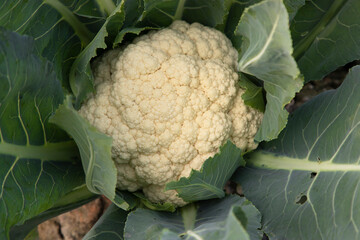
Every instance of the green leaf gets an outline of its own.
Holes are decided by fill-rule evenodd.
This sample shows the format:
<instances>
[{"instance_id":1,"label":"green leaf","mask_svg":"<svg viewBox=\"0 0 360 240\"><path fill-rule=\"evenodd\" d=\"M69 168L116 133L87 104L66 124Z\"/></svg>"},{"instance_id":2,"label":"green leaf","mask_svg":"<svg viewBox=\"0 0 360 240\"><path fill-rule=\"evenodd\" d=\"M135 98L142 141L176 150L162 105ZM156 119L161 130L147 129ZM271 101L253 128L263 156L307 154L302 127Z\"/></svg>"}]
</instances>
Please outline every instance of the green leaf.
<instances>
[{"instance_id":1,"label":"green leaf","mask_svg":"<svg viewBox=\"0 0 360 240\"><path fill-rule=\"evenodd\" d=\"M124 39L125 35L130 34L138 35L142 32L146 30L153 30L158 28L150 27L141 27L143 28L135 27L125 27L127 28L123 28L117 35L113 43L113 46L114 48L120 46L120 45Z\"/></svg>"},{"instance_id":2,"label":"green leaf","mask_svg":"<svg viewBox=\"0 0 360 240\"><path fill-rule=\"evenodd\" d=\"M181 19L182 17L186 0L144 0L144 5L143 14L141 15L140 22L136 24L139 27L165 27L171 24L173 21Z\"/></svg>"},{"instance_id":3,"label":"green leaf","mask_svg":"<svg viewBox=\"0 0 360 240\"><path fill-rule=\"evenodd\" d=\"M358 37L360 33L360 16L358 10L360 7L360 2L357 0L320 0L316 1L307 1L306 5L298 12L291 26L291 30L294 41L294 56L298 63L300 69L305 78L306 82L313 80L319 80L339 67L344 65L354 60L360 59L360 38Z\"/></svg>"},{"instance_id":4,"label":"green leaf","mask_svg":"<svg viewBox=\"0 0 360 240\"><path fill-rule=\"evenodd\" d=\"M328 240L345 239L358 239L359 220L360 216L357 208L360 204L360 193L359 189L360 169L359 161L360 157L360 67L354 67L341 86L335 91L328 91L316 97L297 110L290 118L287 126L278 139L265 144L262 149L248 155L247 168L236 173L234 179L242 185L245 194L259 209L263 216L264 231L273 239L324 239Z\"/></svg>"},{"instance_id":5,"label":"green leaf","mask_svg":"<svg viewBox=\"0 0 360 240\"><path fill-rule=\"evenodd\" d=\"M122 1L111 14L93 39L79 55L74 62L71 68L70 75L70 83L71 89L75 97L75 106L77 110L79 108L81 103L85 100L89 93L94 91L93 81L93 77L90 65L90 60L97 55L97 49L105 49L107 46L105 40L106 36L115 37L120 30L124 21L125 17L124 6L124 1Z\"/></svg>"},{"instance_id":6,"label":"green leaf","mask_svg":"<svg viewBox=\"0 0 360 240\"><path fill-rule=\"evenodd\" d=\"M192 204L184 207L173 213L152 211L147 209L138 209L130 213L127 221L125 225L125 231L124 235L125 239L139 240L148 239L197 239L216 240L221 239L225 240L236 239L260 239L262 234L258 229L261 227L260 222L260 215L257 209L247 200L238 196L228 196L222 199L217 199L199 202L197 205Z\"/></svg>"},{"instance_id":7,"label":"green leaf","mask_svg":"<svg viewBox=\"0 0 360 240\"><path fill-rule=\"evenodd\" d=\"M198 22L204 25L208 26L213 27L224 24L225 18L228 14L228 9L226 1L220 0L199 0L195 1L185 0L144 0L144 12L141 16L140 23L138 23L138 27L165 27L171 24L173 21L182 19L189 23Z\"/></svg>"},{"instance_id":8,"label":"green leaf","mask_svg":"<svg viewBox=\"0 0 360 240\"><path fill-rule=\"evenodd\" d=\"M84 236L83 240L89 240L93 239L100 240L108 240L110 239L115 240L120 239L118 240L123 240L124 229L125 223L127 216L127 212L119 208L112 204L101 217L88 233Z\"/></svg>"},{"instance_id":9,"label":"green leaf","mask_svg":"<svg viewBox=\"0 0 360 240\"><path fill-rule=\"evenodd\" d=\"M106 19L107 15L106 16L100 7L98 7L98 3L97 0L93 1L71 0L60 0L63 4L69 8L76 16L78 16L81 21L85 23L88 28L94 33L102 26L97 24L102 23L104 23ZM93 29L93 24L95 23L98 28L97 30Z\"/></svg>"},{"instance_id":10,"label":"green leaf","mask_svg":"<svg viewBox=\"0 0 360 240\"><path fill-rule=\"evenodd\" d=\"M167 229L163 229L159 237L159 239L164 240L181 240L181 238L175 233Z\"/></svg>"},{"instance_id":11,"label":"green leaf","mask_svg":"<svg viewBox=\"0 0 360 240\"><path fill-rule=\"evenodd\" d=\"M39 240L39 236L37 228L35 228L26 236L25 236L24 240Z\"/></svg>"},{"instance_id":12,"label":"green leaf","mask_svg":"<svg viewBox=\"0 0 360 240\"><path fill-rule=\"evenodd\" d=\"M224 24L224 19L228 14L229 10L226 5L226 1L222 0L200 0L194 1L188 0L185 5L183 14L182 19L190 23L197 22L201 23L204 25L211 27L215 27Z\"/></svg>"},{"instance_id":13,"label":"green leaf","mask_svg":"<svg viewBox=\"0 0 360 240\"><path fill-rule=\"evenodd\" d=\"M60 13L62 17L73 29L76 35L77 35L81 42L82 46L86 46L91 40L93 36L92 35L92 34L78 19L71 11L71 10L66 7L61 1L57 0L43 0L44 3L49 5L55 9Z\"/></svg>"},{"instance_id":14,"label":"green leaf","mask_svg":"<svg viewBox=\"0 0 360 240\"><path fill-rule=\"evenodd\" d=\"M142 11L142 1L140 0L135 1L125 0L119 3L99 30L94 38L90 43L78 56L71 68L70 77L70 83L72 91L76 98L75 103L75 108L78 109L83 101L85 100L89 93L94 91L93 80L93 75L91 69L90 63L92 59L97 56L97 51L101 49L105 49L108 47L118 47L123 40L125 34L132 33L138 34L145 29L153 29L149 27L139 28L134 27L138 20Z\"/></svg>"},{"instance_id":15,"label":"green leaf","mask_svg":"<svg viewBox=\"0 0 360 240\"><path fill-rule=\"evenodd\" d=\"M200 171L192 170L190 175L188 178L182 177L180 180L171 182L166 185L166 190L176 190L181 198L188 202L192 202L200 200L215 198L221 198L225 196L224 190L223 189L226 182L240 165L244 165L244 162L241 156L241 150L229 141L224 146L220 148L220 152L213 157L206 160L203 165Z\"/></svg>"},{"instance_id":16,"label":"green leaf","mask_svg":"<svg viewBox=\"0 0 360 240\"><path fill-rule=\"evenodd\" d=\"M28 219L51 207L56 200L82 183L84 178L81 166L78 162L78 151L76 146L63 131L53 125L49 124L48 120L63 99L63 92L50 63L38 57L34 52L35 42L29 37L24 37L12 32L0 28L0 160L1 164L0 171L0 239L8 239L10 228L16 224L21 224ZM70 180L67 176L73 176Z\"/></svg>"},{"instance_id":17,"label":"green leaf","mask_svg":"<svg viewBox=\"0 0 360 240\"><path fill-rule=\"evenodd\" d=\"M305 0L284 0L284 5L285 5L289 15L289 20L292 21L295 16L300 8L304 6L305 4Z\"/></svg>"},{"instance_id":18,"label":"green leaf","mask_svg":"<svg viewBox=\"0 0 360 240\"><path fill-rule=\"evenodd\" d=\"M53 206L49 209L37 215L32 218L27 220L21 225L17 225L11 228L10 234L10 238L15 240L20 239L27 239L27 236L31 235L32 230L37 229L37 225L49 219L57 216L61 214L79 207L95 199L97 196L92 193L87 189L86 185L84 185L74 189L70 192L63 196L59 199L57 199Z\"/></svg>"},{"instance_id":19,"label":"green leaf","mask_svg":"<svg viewBox=\"0 0 360 240\"><path fill-rule=\"evenodd\" d=\"M144 4L142 0L137 0L135 1L125 1L124 7L125 15L125 21L124 19L123 27L120 32L118 32L112 44L113 48L120 46L124 39L125 35L128 35L129 33L133 35L138 35L143 31L147 30L158 29L157 27L151 27L147 26L143 27L138 27L139 23L138 24L139 19L143 13L144 9Z\"/></svg>"},{"instance_id":20,"label":"green leaf","mask_svg":"<svg viewBox=\"0 0 360 240\"><path fill-rule=\"evenodd\" d=\"M41 0L33 0L29 1L19 0L12 0L10 1L2 1L0 8L0 25L10 30L31 36L35 39L35 50L38 55L46 58L54 64L54 70L65 88L70 89L68 81L68 76L73 59L77 56L81 49L81 42L71 26L61 14L55 9ZM89 17L93 23L93 18L99 19L98 21L102 20L99 15L94 9L92 1L85 2L81 1L68 1L64 6L68 8L71 13L82 16L83 21L88 22ZM89 12L87 9L93 9Z\"/></svg>"},{"instance_id":21,"label":"green leaf","mask_svg":"<svg viewBox=\"0 0 360 240\"><path fill-rule=\"evenodd\" d=\"M228 37L228 38L232 40L235 46L240 44L241 39L237 38L234 38L234 32L245 9L246 8L257 3L261 2L261 0L224 0L224 5L227 10L228 14L223 17L225 17L224 21L225 27L219 28L224 30L223 31ZM283 2L287 10L289 15L289 19L292 20L295 15L300 8L305 4L305 0L284 0Z\"/></svg>"},{"instance_id":22,"label":"green leaf","mask_svg":"<svg viewBox=\"0 0 360 240\"><path fill-rule=\"evenodd\" d=\"M102 12L107 14L108 15L109 15L114 11L116 7L113 1L114 0L96 0L97 4L98 4L99 8Z\"/></svg>"},{"instance_id":23,"label":"green leaf","mask_svg":"<svg viewBox=\"0 0 360 240\"><path fill-rule=\"evenodd\" d=\"M72 106L71 99L69 95L65 101L57 110L55 114L50 121L68 132L73 138L78 145L83 163L84 170L86 173L86 182L90 191L99 194L103 192L109 199L113 200L115 197L116 175L116 168L114 163L111 158L111 149L112 139L104 134L100 133L96 128L92 126L83 118L79 114Z\"/></svg>"},{"instance_id":24,"label":"green leaf","mask_svg":"<svg viewBox=\"0 0 360 240\"><path fill-rule=\"evenodd\" d=\"M133 208L136 202L129 192L116 192L117 170L111 156L112 138L100 132L94 127L92 126L73 108L71 98L68 96L63 104L58 109L55 114L51 119L51 122L54 123L63 129L70 135L73 137L79 148L82 162L86 177L86 183L90 191L96 194L103 194L120 207L127 210L128 209Z\"/></svg>"},{"instance_id":25,"label":"green leaf","mask_svg":"<svg viewBox=\"0 0 360 240\"><path fill-rule=\"evenodd\" d=\"M239 67L240 71L256 77L264 82L264 88L266 92L267 104L262 124L255 137L256 141L270 140L276 138L280 132L286 125L288 113L284 108L301 88L302 86L302 81L298 74L300 74L295 61L292 57L292 45L290 33L288 29L288 15L286 9L281 0L267 0L250 7L245 10L234 35L242 39L239 59Z\"/></svg>"},{"instance_id":26,"label":"green leaf","mask_svg":"<svg viewBox=\"0 0 360 240\"><path fill-rule=\"evenodd\" d=\"M133 27L137 24L143 13L144 9L144 1L142 0L134 0L128 1L130 0L125 0L125 2L124 9L126 14L125 19L123 25L124 28L129 27ZM117 1L121 1L123 0L119 0Z\"/></svg>"},{"instance_id":27,"label":"green leaf","mask_svg":"<svg viewBox=\"0 0 360 240\"><path fill-rule=\"evenodd\" d=\"M245 93L242 95L242 99L243 99L245 104L262 112L264 112L265 108L265 105L263 95L263 88L257 86L248 79L246 77L244 74L241 74L239 78L239 84L241 88L245 89Z\"/></svg>"},{"instance_id":28,"label":"green leaf","mask_svg":"<svg viewBox=\"0 0 360 240\"><path fill-rule=\"evenodd\" d=\"M261 1L262 0L225 0L227 3L229 11L228 15L226 17L226 22L224 30L225 35L232 41L234 47L236 48L240 48L241 42L241 38L237 37L235 37L235 30L239 23L239 21L245 9L246 8Z\"/></svg>"},{"instance_id":29,"label":"green leaf","mask_svg":"<svg viewBox=\"0 0 360 240\"><path fill-rule=\"evenodd\" d=\"M173 212L177 209L176 208L173 204L167 202L163 203L153 203L147 199L143 193L141 192L134 192L133 194L140 199L141 202L143 206L149 209L159 211L164 211Z\"/></svg>"}]
</instances>

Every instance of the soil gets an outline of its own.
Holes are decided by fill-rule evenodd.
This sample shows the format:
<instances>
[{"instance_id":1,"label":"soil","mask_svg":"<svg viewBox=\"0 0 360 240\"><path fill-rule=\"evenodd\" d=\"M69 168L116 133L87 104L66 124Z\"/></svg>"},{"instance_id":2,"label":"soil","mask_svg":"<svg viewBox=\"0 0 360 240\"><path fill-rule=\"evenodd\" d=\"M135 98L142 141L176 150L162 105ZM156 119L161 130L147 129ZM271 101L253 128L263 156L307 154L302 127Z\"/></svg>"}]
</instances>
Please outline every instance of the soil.
<instances>
[{"instance_id":1,"label":"soil","mask_svg":"<svg viewBox=\"0 0 360 240\"><path fill-rule=\"evenodd\" d=\"M110 204L110 201L104 197L99 197L101 198L96 199L89 203L69 212L62 214L43 223L38 226L39 240L80 240L91 228L101 216Z\"/></svg>"}]
</instances>

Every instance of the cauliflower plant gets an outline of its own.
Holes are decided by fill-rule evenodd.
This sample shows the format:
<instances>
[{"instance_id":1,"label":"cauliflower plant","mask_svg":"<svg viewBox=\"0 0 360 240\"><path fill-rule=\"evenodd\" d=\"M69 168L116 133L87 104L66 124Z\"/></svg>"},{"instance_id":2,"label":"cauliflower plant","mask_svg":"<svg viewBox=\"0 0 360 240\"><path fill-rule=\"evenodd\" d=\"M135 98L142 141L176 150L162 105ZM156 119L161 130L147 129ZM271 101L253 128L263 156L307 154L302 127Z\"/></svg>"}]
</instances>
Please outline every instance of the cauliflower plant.
<instances>
[{"instance_id":1,"label":"cauliflower plant","mask_svg":"<svg viewBox=\"0 0 360 240\"><path fill-rule=\"evenodd\" d=\"M216 30L197 23L189 24L183 21L175 21L172 25L159 31L154 31L139 37L124 48L109 51L93 64L96 92L80 109L80 114L101 131L113 138L112 155L118 171L118 189L131 191L142 190L151 202L169 202L179 206L187 204L172 190L164 192L165 183L189 176L191 169L199 170L206 159L215 155L223 144L229 139L241 149L248 150L256 148L254 137L264 114L245 105L241 97L244 91L238 87L237 61L238 54L224 34Z\"/></svg>"}]
</instances>

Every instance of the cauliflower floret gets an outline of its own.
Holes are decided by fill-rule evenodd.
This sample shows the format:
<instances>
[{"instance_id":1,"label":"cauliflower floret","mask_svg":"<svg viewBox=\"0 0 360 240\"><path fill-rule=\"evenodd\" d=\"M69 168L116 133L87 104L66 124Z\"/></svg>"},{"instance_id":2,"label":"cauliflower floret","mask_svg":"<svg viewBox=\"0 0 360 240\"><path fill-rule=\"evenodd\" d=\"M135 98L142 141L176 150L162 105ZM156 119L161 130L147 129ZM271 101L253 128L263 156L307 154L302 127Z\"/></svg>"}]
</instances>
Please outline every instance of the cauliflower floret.
<instances>
[{"instance_id":1,"label":"cauliflower floret","mask_svg":"<svg viewBox=\"0 0 360 240\"><path fill-rule=\"evenodd\" d=\"M253 139L258 129L261 124L263 113L256 110L244 104L244 102L241 96L245 91L240 88L236 97L235 97L233 105L231 109L228 114L231 119L232 124L232 130L230 136L231 141L239 148L243 150L243 151L255 149L257 146Z\"/></svg>"},{"instance_id":2,"label":"cauliflower floret","mask_svg":"<svg viewBox=\"0 0 360 240\"><path fill-rule=\"evenodd\" d=\"M165 185L150 185L143 188L143 191L145 195L149 199L154 202L162 202L165 200L177 206L183 206L187 204L185 201L177 196L177 191L173 190L164 191Z\"/></svg>"},{"instance_id":3,"label":"cauliflower floret","mask_svg":"<svg viewBox=\"0 0 360 240\"><path fill-rule=\"evenodd\" d=\"M180 207L186 204L174 190L164 191L165 183L189 176L191 169L199 170L206 159L215 155L228 139L232 140L239 148L248 150L256 148L256 144L253 140L262 118L262 113L245 106L241 97L243 90L238 88L237 60L238 54L224 34L216 30L197 23L189 24L182 21L175 21L172 25L165 29L148 33L135 39L133 43L122 49L111 50L93 64L96 92L80 109L80 114L101 131L113 138L112 155L118 170L118 188L131 191L142 190L149 200L155 202L170 202Z\"/></svg>"}]
</instances>

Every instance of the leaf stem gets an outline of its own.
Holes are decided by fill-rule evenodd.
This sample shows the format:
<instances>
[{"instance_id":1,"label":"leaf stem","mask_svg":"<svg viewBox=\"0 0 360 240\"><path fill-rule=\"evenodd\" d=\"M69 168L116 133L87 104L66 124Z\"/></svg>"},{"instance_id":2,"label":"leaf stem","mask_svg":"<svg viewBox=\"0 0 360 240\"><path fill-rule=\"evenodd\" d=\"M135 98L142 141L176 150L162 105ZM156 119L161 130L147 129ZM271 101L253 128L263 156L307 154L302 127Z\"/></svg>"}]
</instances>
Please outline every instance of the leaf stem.
<instances>
[{"instance_id":1,"label":"leaf stem","mask_svg":"<svg viewBox=\"0 0 360 240\"><path fill-rule=\"evenodd\" d=\"M40 159L46 161L54 161L69 162L73 161L79 157L78 147L74 141L69 141L67 142L51 143L47 143L43 145L18 145L4 142L0 142L0 154L11 155L20 158L36 159Z\"/></svg>"},{"instance_id":2,"label":"leaf stem","mask_svg":"<svg viewBox=\"0 0 360 240\"><path fill-rule=\"evenodd\" d=\"M80 22L74 14L65 6L59 1L57 0L43 0L45 4L49 5L55 9L61 14L63 19L72 27L76 34L80 39L83 47L84 47L90 43L93 38L94 35L88 30L84 24Z\"/></svg>"},{"instance_id":3,"label":"leaf stem","mask_svg":"<svg viewBox=\"0 0 360 240\"><path fill-rule=\"evenodd\" d=\"M73 189L72 191L68 193L58 200L56 201L52 207L52 209L67 206L74 203L83 201L87 199L94 198L96 197L96 195L88 190L87 186L85 184Z\"/></svg>"},{"instance_id":4,"label":"leaf stem","mask_svg":"<svg viewBox=\"0 0 360 240\"><path fill-rule=\"evenodd\" d=\"M111 13L115 10L116 6L113 2L112 0L96 0L97 3L102 11L104 11L109 17Z\"/></svg>"},{"instance_id":5,"label":"leaf stem","mask_svg":"<svg viewBox=\"0 0 360 240\"><path fill-rule=\"evenodd\" d=\"M191 203L181 208L181 213L183 220L184 224L185 232L187 232L194 229L197 212L196 211L196 207L194 203Z\"/></svg>"},{"instance_id":6,"label":"leaf stem","mask_svg":"<svg viewBox=\"0 0 360 240\"><path fill-rule=\"evenodd\" d=\"M179 0L176 11L174 17L174 21L176 20L180 20L182 17L184 9L185 1L187 0Z\"/></svg>"},{"instance_id":7,"label":"leaf stem","mask_svg":"<svg viewBox=\"0 0 360 240\"><path fill-rule=\"evenodd\" d=\"M10 239L22 239L33 229L39 224L51 218L59 215L63 213L79 207L93 200L99 196L92 193L87 189L85 184L74 189L68 193L60 199L49 209L43 212L32 218L27 220L21 225L16 225L11 228Z\"/></svg>"},{"instance_id":8,"label":"leaf stem","mask_svg":"<svg viewBox=\"0 0 360 240\"><path fill-rule=\"evenodd\" d=\"M290 171L295 170L301 171L318 172L350 172L360 172L360 165L353 163L333 163L331 160L327 159L323 161L310 160L306 158L291 158L293 157L275 155L275 154L263 151L257 151L249 154L246 162L246 166L255 167L263 169L267 169L286 170Z\"/></svg>"},{"instance_id":9,"label":"leaf stem","mask_svg":"<svg viewBox=\"0 0 360 240\"><path fill-rule=\"evenodd\" d=\"M293 57L297 60L299 60L308 48L309 48L316 38L324 29L339 11L343 5L343 2L348 0L338 0L333 2L333 3L327 12L321 19L318 23L311 31L307 36L297 43L294 47Z\"/></svg>"}]
</instances>

